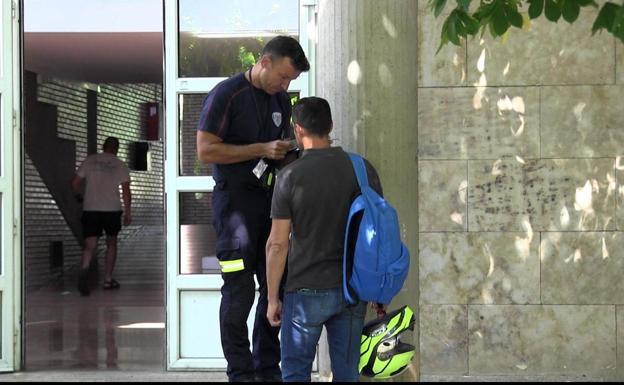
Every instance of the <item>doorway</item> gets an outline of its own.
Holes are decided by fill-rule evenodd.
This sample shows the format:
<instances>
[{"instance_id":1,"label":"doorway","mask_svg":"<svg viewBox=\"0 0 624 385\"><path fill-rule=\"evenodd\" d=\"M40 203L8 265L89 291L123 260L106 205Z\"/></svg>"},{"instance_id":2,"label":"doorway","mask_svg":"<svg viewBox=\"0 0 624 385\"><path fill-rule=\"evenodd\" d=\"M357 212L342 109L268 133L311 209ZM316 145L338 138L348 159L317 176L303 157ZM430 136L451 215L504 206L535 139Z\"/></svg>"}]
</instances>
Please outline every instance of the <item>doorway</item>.
<instances>
[{"instance_id":1,"label":"doorway","mask_svg":"<svg viewBox=\"0 0 624 385\"><path fill-rule=\"evenodd\" d=\"M23 276L23 367L29 371L104 369L162 371L165 367L165 321L164 142L161 130L163 97L163 5L161 0L57 1L23 0L24 71L23 76L23 237L24 241ZM82 233L80 218L82 207L69 186L74 172L87 156L101 151L103 140L109 136L119 137L120 143L118 157L130 167L132 199L132 223L122 229L118 237L118 257L113 276L121 285L117 291L102 288L105 238L101 237L89 275L90 295L82 297L77 289L77 275L80 266Z\"/></svg>"}]
</instances>

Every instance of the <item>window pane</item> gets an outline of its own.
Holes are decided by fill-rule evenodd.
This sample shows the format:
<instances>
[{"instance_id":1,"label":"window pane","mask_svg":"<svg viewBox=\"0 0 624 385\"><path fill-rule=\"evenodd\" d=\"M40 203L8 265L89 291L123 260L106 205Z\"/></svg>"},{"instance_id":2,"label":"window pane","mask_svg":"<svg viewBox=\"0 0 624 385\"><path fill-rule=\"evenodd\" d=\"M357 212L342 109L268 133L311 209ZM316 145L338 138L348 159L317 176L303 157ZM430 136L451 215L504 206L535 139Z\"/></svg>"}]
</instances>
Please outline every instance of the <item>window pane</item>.
<instances>
[{"instance_id":1,"label":"window pane","mask_svg":"<svg viewBox=\"0 0 624 385\"><path fill-rule=\"evenodd\" d=\"M180 115L179 119L180 145L180 170L179 172L181 176L212 176L212 166L201 163L197 157L196 144L196 132L201 110L206 94L181 94L179 97L179 107Z\"/></svg>"},{"instance_id":2,"label":"window pane","mask_svg":"<svg viewBox=\"0 0 624 385\"><path fill-rule=\"evenodd\" d=\"M243 71L251 66L259 56L264 44L274 36L281 34L288 35L298 38L299 2L292 0L233 0L229 1L215 0L179 0L179 77L227 77Z\"/></svg>"},{"instance_id":3,"label":"window pane","mask_svg":"<svg viewBox=\"0 0 624 385\"><path fill-rule=\"evenodd\" d=\"M179 194L180 222L180 274L220 274L219 264L215 254L216 236L212 223L211 193L201 192L185 192Z\"/></svg>"}]
</instances>

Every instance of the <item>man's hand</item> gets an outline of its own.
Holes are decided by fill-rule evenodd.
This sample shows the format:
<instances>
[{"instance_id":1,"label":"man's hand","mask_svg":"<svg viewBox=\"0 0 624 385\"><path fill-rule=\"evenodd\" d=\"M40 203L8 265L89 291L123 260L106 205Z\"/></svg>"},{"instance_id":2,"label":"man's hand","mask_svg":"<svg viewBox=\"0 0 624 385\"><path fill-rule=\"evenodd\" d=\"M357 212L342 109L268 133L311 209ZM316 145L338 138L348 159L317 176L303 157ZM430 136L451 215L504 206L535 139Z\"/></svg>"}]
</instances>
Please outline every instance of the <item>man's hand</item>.
<instances>
[{"instance_id":1,"label":"man's hand","mask_svg":"<svg viewBox=\"0 0 624 385\"><path fill-rule=\"evenodd\" d=\"M283 159L288 151L291 147L290 141L286 140L277 140L265 143L264 157L269 159L278 160Z\"/></svg>"},{"instance_id":2,"label":"man's hand","mask_svg":"<svg viewBox=\"0 0 624 385\"><path fill-rule=\"evenodd\" d=\"M388 305L374 302L370 302L369 305L371 309L375 311L378 318L382 318L386 313L386 312Z\"/></svg>"},{"instance_id":3,"label":"man's hand","mask_svg":"<svg viewBox=\"0 0 624 385\"><path fill-rule=\"evenodd\" d=\"M224 143L222 139L216 135L207 132L197 131L196 144L198 157L204 164L226 164L237 163L258 158L264 158L274 160L283 159L286 153L291 146L289 140L276 140L269 142L260 142L244 145Z\"/></svg>"},{"instance_id":4,"label":"man's hand","mask_svg":"<svg viewBox=\"0 0 624 385\"><path fill-rule=\"evenodd\" d=\"M271 326L276 327L280 326L281 322L282 302L279 300L276 302L269 301L267 309L267 318Z\"/></svg>"}]
</instances>

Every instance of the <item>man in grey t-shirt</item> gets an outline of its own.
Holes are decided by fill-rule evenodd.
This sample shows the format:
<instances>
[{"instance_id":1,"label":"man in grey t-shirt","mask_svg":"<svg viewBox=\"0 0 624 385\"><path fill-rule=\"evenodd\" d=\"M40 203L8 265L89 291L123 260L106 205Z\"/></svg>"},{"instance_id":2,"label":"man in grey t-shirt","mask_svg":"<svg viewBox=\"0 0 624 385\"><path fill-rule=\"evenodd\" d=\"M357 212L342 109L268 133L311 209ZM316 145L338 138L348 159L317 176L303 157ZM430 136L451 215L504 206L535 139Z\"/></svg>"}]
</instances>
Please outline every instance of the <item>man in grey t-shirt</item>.
<instances>
[{"instance_id":1,"label":"man in grey t-shirt","mask_svg":"<svg viewBox=\"0 0 624 385\"><path fill-rule=\"evenodd\" d=\"M333 381L358 381L359 344L367 305L363 302L349 307L342 294L342 259L345 228L351 202L360 191L349 155L339 147L330 147L329 134L332 128L331 110L326 100L314 97L301 99L293 108L294 131L299 147L303 149L301 158L282 169L277 178L271 207L272 227L266 248L267 260L268 307L267 317L272 326L281 325L281 348L282 376L284 381L309 381L316 348L323 326L327 328ZM369 163L365 161L370 184L378 193L382 193L378 175ZM279 284L284 273L287 257L288 265L283 306L279 299Z\"/></svg>"},{"instance_id":2,"label":"man in grey t-shirt","mask_svg":"<svg viewBox=\"0 0 624 385\"><path fill-rule=\"evenodd\" d=\"M117 236L121 228L121 217L123 212L123 223L127 226L131 223L131 203L130 176L128 168L116 155L119 148L119 140L114 137L108 137L103 144L103 153L89 155L78 169L72 181L72 189L78 194L81 189L83 182L86 183L83 204L82 225L84 241L78 287L81 295L89 295L87 273L97 245L98 239L102 234L103 229L106 234L106 257L103 289L116 289L121 286L112 276L117 254ZM120 184L122 188L123 202L124 206L122 212L122 207L119 194Z\"/></svg>"}]
</instances>

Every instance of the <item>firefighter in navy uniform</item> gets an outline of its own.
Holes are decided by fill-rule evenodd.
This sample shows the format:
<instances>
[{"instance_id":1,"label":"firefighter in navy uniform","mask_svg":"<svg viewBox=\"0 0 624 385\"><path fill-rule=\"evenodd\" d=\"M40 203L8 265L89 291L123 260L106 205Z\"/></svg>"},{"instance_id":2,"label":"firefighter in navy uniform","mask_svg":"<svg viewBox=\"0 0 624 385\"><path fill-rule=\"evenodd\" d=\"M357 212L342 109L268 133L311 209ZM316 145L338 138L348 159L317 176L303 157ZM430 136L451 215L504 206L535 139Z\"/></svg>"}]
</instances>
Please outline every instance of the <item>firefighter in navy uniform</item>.
<instances>
[{"instance_id":1,"label":"firefighter in navy uniform","mask_svg":"<svg viewBox=\"0 0 624 385\"><path fill-rule=\"evenodd\" d=\"M309 64L299 43L293 37L277 36L267 43L258 62L248 70L223 81L209 92L203 105L197 132L197 153L201 162L213 164L213 174L216 184L212 197L213 223L217 236L216 252L220 263L223 281L220 311L220 327L222 348L227 362L227 374L230 381L281 381L280 362L279 328L271 327L266 317L267 302L265 245L271 228L270 209L276 168L288 159L287 153L292 149L290 120L292 110L287 90L290 82L309 69ZM253 332L251 353L246 322L255 298L254 273L260 287Z\"/></svg>"}]
</instances>

